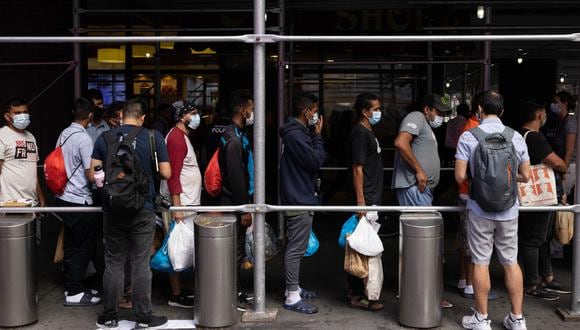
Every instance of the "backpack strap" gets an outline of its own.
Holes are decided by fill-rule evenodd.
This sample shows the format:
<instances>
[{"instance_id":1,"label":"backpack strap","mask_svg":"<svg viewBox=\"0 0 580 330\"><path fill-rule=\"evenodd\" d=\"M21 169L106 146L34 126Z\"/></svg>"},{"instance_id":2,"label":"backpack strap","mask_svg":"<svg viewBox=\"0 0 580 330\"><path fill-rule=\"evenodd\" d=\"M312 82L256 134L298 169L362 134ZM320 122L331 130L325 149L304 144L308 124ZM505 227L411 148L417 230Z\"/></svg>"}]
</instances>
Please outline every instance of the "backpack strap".
<instances>
[{"instance_id":1,"label":"backpack strap","mask_svg":"<svg viewBox=\"0 0 580 330\"><path fill-rule=\"evenodd\" d=\"M143 127L134 127L128 134L125 138L128 143L132 143L132 141L136 139L136 138L143 129Z\"/></svg>"},{"instance_id":2,"label":"backpack strap","mask_svg":"<svg viewBox=\"0 0 580 330\"><path fill-rule=\"evenodd\" d=\"M501 133L502 135L506 140L507 141L511 142L515 133L515 131L509 127L505 126L503 132Z\"/></svg>"},{"instance_id":3,"label":"backpack strap","mask_svg":"<svg viewBox=\"0 0 580 330\"><path fill-rule=\"evenodd\" d=\"M475 127L469 130L476 139L479 142L483 141L488 134L483 131L480 127Z\"/></svg>"},{"instance_id":4,"label":"backpack strap","mask_svg":"<svg viewBox=\"0 0 580 330\"><path fill-rule=\"evenodd\" d=\"M72 135L83 132L79 130L80 131L76 131L72 133L66 138L64 142L60 143L59 142L59 146L63 147L62 146L70 139L71 136L72 138ZM61 135L61 137L59 139L63 137Z\"/></svg>"},{"instance_id":5,"label":"backpack strap","mask_svg":"<svg viewBox=\"0 0 580 330\"><path fill-rule=\"evenodd\" d=\"M148 129L149 140L150 150L150 155L152 162L154 185L156 193L159 193L161 178L160 180L159 165L157 154L156 144L155 133L152 129Z\"/></svg>"}]
</instances>

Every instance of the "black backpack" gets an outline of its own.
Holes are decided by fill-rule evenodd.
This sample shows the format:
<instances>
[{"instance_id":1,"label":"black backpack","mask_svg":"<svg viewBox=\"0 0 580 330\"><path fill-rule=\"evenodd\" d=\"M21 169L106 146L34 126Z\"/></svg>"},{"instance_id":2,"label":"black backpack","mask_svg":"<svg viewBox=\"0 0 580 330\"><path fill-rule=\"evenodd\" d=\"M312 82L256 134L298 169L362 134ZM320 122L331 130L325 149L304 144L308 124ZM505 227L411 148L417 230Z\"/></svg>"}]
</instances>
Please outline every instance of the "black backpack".
<instances>
[{"instance_id":1,"label":"black backpack","mask_svg":"<svg viewBox=\"0 0 580 330\"><path fill-rule=\"evenodd\" d=\"M518 165L516 150L512 142L514 132L510 127L505 127L504 131L500 133L487 133L478 127L469 130L477 140L478 144L474 154L474 174L471 183L470 197L477 202L481 209L487 212L499 212L504 211L512 207L516 202L518 194L516 178Z\"/></svg>"},{"instance_id":2,"label":"black backpack","mask_svg":"<svg viewBox=\"0 0 580 330\"><path fill-rule=\"evenodd\" d=\"M104 161L105 181L103 192L103 210L109 212L116 214L134 214L138 212L142 209L149 194L150 176L144 172L143 167L134 147L135 140L143 128L141 127L135 127L129 132L127 136L115 136L110 132L102 133L107 145L107 153L105 163Z\"/></svg>"}]
</instances>

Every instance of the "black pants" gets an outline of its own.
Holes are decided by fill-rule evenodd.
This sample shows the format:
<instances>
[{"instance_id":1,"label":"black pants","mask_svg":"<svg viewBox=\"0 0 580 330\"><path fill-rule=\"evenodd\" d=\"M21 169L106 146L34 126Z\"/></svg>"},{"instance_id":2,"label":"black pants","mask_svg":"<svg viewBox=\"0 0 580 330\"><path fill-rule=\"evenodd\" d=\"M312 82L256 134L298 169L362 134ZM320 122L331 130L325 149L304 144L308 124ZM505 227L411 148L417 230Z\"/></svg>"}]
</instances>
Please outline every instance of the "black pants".
<instances>
[{"instance_id":1,"label":"black pants","mask_svg":"<svg viewBox=\"0 0 580 330\"><path fill-rule=\"evenodd\" d=\"M135 215L115 215L108 213L104 213L105 261L105 271L103 279L104 295L104 308L105 316L116 319L118 311L118 299L122 296L124 284L125 264L128 256L131 262L132 301L134 314L137 321L147 321L151 314L151 281L152 275L149 264L150 258L150 251L153 241L155 229L155 215L153 211L143 210Z\"/></svg>"},{"instance_id":2,"label":"black pants","mask_svg":"<svg viewBox=\"0 0 580 330\"><path fill-rule=\"evenodd\" d=\"M551 212L521 212L518 219L519 233L519 260L523 267L524 279L525 286L531 286L539 284L540 277L544 278L552 275L552 269L549 243L552 237L553 219L555 215Z\"/></svg>"},{"instance_id":3,"label":"black pants","mask_svg":"<svg viewBox=\"0 0 580 330\"><path fill-rule=\"evenodd\" d=\"M64 248L63 269L65 285L65 291L68 291L68 295L75 295L84 291L83 279L89 262L95 255L96 246L98 237L98 225L95 214L89 213L60 213L59 216L63 219L64 231ZM87 205L71 203L57 198L56 205L60 207L81 207Z\"/></svg>"}]
</instances>

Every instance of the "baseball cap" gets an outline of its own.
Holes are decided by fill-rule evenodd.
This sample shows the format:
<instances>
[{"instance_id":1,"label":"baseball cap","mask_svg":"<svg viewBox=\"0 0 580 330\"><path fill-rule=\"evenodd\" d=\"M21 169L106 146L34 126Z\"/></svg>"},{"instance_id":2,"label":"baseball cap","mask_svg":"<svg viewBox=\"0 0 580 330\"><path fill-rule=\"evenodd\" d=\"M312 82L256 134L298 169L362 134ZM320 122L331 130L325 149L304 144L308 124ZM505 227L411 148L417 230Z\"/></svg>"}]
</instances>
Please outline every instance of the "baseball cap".
<instances>
[{"instance_id":1,"label":"baseball cap","mask_svg":"<svg viewBox=\"0 0 580 330\"><path fill-rule=\"evenodd\" d=\"M451 111L450 104L450 99L437 94L430 94L432 95L428 95L425 99L425 105L430 106L428 107L433 107L442 112L447 112Z\"/></svg>"},{"instance_id":2,"label":"baseball cap","mask_svg":"<svg viewBox=\"0 0 580 330\"><path fill-rule=\"evenodd\" d=\"M173 114L174 120L176 122L186 114L193 111L197 109L194 105L186 101L182 100L179 100L171 104L171 110Z\"/></svg>"}]
</instances>

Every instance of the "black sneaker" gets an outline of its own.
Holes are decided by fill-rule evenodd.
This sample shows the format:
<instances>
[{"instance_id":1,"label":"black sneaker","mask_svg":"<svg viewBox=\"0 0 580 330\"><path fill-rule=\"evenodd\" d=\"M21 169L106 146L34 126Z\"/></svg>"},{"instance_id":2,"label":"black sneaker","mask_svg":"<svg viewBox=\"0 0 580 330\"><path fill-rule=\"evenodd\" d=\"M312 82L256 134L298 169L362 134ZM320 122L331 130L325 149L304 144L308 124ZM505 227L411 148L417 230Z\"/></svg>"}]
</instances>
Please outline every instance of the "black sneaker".
<instances>
[{"instance_id":1,"label":"black sneaker","mask_svg":"<svg viewBox=\"0 0 580 330\"><path fill-rule=\"evenodd\" d=\"M99 329L116 330L120 329L119 326L118 321L116 318L112 318L102 315L100 316L99 316L97 320L96 325Z\"/></svg>"},{"instance_id":2,"label":"black sneaker","mask_svg":"<svg viewBox=\"0 0 580 330\"><path fill-rule=\"evenodd\" d=\"M171 296L168 302L168 305L174 307L185 308L190 309L194 307L194 302L193 298L188 298L187 296L183 296L183 295L179 296L171 295Z\"/></svg>"},{"instance_id":3,"label":"black sneaker","mask_svg":"<svg viewBox=\"0 0 580 330\"><path fill-rule=\"evenodd\" d=\"M167 317L163 316L157 316L151 315L147 321L137 321L136 323L135 330L146 329L159 329L164 328L167 326L168 322Z\"/></svg>"},{"instance_id":4,"label":"black sneaker","mask_svg":"<svg viewBox=\"0 0 580 330\"><path fill-rule=\"evenodd\" d=\"M543 286L541 287L547 291L562 294L570 294L573 292L568 288L567 288L554 280L553 280L549 283L541 285Z\"/></svg>"},{"instance_id":5,"label":"black sneaker","mask_svg":"<svg viewBox=\"0 0 580 330\"><path fill-rule=\"evenodd\" d=\"M557 295L546 290L542 288L537 288L530 291L526 291L525 294L527 296L549 301L555 301L561 298Z\"/></svg>"},{"instance_id":6,"label":"black sneaker","mask_svg":"<svg viewBox=\"0 0 580 330\"><path fill-rule=\"evenodd\" d=\"M239 291L241 292L238 292L238 297L239 301L245 303L249 303L254 300L254 295L251 293L243 291Z\"/></svg>"}]
</instances>

